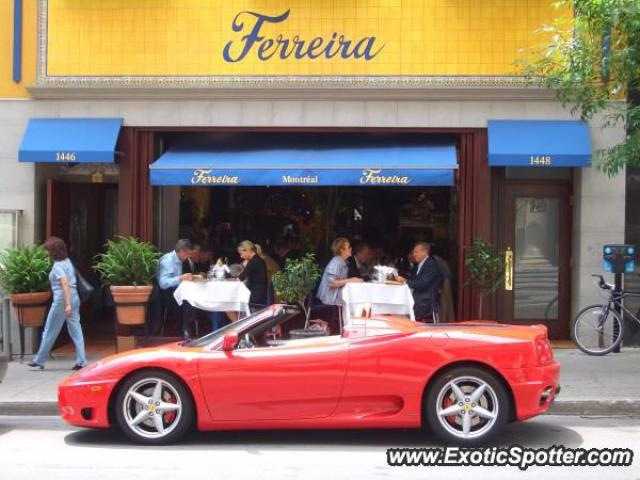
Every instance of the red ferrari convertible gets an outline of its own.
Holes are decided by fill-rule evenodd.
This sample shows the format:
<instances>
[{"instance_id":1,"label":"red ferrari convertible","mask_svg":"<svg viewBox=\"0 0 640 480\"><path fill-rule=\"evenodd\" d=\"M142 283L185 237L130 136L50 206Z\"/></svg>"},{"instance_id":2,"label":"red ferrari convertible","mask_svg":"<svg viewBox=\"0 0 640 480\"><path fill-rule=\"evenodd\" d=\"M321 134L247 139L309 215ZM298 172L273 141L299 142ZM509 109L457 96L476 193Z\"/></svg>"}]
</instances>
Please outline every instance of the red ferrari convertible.
<instances>
[{"instance_id":1,"label":"red ferrari convertible","mask_svg":"<svg viewBox=\"0 0 640 480\"><path fill-rule=\"evenodd\" d=\"M484 442L509 421L528 419L546 411L559 391L559 365L555 362L544 326L516 326L493 323L468 323L427 325L396 317L353 319L340 335L288 340L287 325L299 312L290 306L275 305L196 340L131 351L101 359L65 379L59 386L59 409L65 421L76 426L102 428L117 424L128 437L143 444L161 444L175 441L196 425L199 430L282 429L428 428L445 441L467 446Z\"/></svg>"}]
</instances>

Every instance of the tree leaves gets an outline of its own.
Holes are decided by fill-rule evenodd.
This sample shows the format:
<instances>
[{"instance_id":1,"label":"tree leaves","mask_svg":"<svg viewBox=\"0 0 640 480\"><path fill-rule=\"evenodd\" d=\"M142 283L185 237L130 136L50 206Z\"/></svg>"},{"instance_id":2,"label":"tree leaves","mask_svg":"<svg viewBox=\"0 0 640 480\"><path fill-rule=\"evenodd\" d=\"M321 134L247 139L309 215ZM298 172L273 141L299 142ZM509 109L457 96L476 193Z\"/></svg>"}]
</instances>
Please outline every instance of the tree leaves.
<instances>
[{"instance_id":1,"label":"tree leaves","mask_svg":"<svg viewBox=\"0 0 640 480\"><path fill-rule=\"evenodd\" d=\"M284 269L277 272L273 275L272 280L276 295L280 299L289 304L295 304L300 306L305 313L305 317L307 321L305 328L308 328L309 312L307 305L307 300L310 293L315 287L320 276L320 270L315 261L315 255L312 253L307 253L299 259L286 259Z\"/></svg>"},{"instance_id":2,"label":"tree leaves","mask_svg":"<svg viewBox=\"0 0 640 480\"><path fill-rule=\"evenodd\" d=\"M471 246L466 248L464 264L469 274L469 281L466 283L475 287L483 294L487 294L494 293L500 284L505 267L504 259L504 255L496 252L494 247L486 243L481 238L475 238Z\"/></svg>"},{"instance_id":3,"label":"tree leaves","mask_svg":"<svg viewBox=\"0 0 640 480\"><path fill-rule=\"evenodd\" d=\"M640 90L640 0L560 0L554 5L570 11L574 7L574 16L570 19L560 17L553 25L544 25L541 30L551 41L536 53L537 60L525 65L523 71L532 83L556 90L558 96L564 107L569 106L572 113L580 115L581 119L588 120L600 113L604 113L603 126L613 126L622 123L628 133L623 143L615 147L599 150L596 154L594 165L610 177L619 173L625 164L640 168L639 146L640 142L640 105L632 101L614 103L623 94Z\"/></svg>"}]
</instances>

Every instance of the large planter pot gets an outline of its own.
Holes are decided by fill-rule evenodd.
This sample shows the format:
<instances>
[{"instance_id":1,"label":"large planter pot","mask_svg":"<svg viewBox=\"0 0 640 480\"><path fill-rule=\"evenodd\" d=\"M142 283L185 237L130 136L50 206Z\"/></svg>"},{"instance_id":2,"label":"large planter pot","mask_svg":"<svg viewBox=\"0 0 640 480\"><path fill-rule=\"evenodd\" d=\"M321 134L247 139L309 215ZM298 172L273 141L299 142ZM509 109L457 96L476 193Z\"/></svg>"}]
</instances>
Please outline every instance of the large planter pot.
<instances>
[{"instance_id":1,"label":"large planter pot","mask_svg":"<svg viewBox=\"0 0 640 480\"><path fill-rule=\"evenodd\" d=\"M44 323L49 302L51 298L51 290L45 292L41 292L17 294L11 294L10 299L15 310L19 323L20 327L41 327Z\"/></svg>"},{"instance_id":2,"label":"large planter pot","mask_svg":"<svg viewBox=\"0 0 640 480\"><path fill-rule=\"evenodd\" d=\"M145 323L148 302L152 291L153 286L111 286L110 290L116 306L116 314L119 323L125 325L141 325Z\"/></svg>"}]
</instances>

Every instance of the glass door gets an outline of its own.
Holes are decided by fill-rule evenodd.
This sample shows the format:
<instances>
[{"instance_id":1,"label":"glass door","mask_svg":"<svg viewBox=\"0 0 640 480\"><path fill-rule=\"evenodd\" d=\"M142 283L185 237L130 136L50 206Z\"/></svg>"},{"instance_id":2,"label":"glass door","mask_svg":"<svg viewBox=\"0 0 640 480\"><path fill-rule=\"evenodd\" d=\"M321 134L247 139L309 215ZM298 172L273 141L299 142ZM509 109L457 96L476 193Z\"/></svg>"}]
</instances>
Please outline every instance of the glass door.
<instances>
[{"instance_id":1,"label":"glass door","mask_svg":"<svg viewBox=\"0 0 640 480\"><path fill-rule=\"evenodd\" d=\"M506 281L502 304L502 318L505 322L528 324L542 323L547 325L551 338L568 338L569 330L570 298L571 211L569 187L563 185L529 184L508 184L505 188L505 199L501 247L512 252L506 274L510 281Z\"/></svg>"}]
</instances>

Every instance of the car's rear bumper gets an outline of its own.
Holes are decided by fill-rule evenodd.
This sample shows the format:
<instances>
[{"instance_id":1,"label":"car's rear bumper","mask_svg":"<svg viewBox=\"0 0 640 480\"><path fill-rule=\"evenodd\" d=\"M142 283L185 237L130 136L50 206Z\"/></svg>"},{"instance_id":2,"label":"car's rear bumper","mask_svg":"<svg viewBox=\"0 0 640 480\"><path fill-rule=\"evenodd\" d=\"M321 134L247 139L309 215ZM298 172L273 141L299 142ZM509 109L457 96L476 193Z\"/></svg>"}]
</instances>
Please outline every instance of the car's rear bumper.
<instances>
[{"instance_id":1,"label":"car's rear bumper","mask_svg":"<svg viewBox=\"0 0 640 480\"><path fill-rule=\"evenodd\" d=\"M511 377L509 381L512 389L516 411L516 418L519 420L524 420L546 412L560 391L559 376L559 364L555 362L548 365L536 367L522 368L511 371Z\"/></svg>"},{"instance_id":2,"label":"car's rear bumper","mask_svg":"<svg viewBox=\"0 0 640 480\"><path fill-rule=\"evenodd\" d=\"M68 423L75 426L98 428L109 428L108 407L109 396L115 384L109 383L75 384L66 384L63 382L58 388L58 405L59 411L63 419Z\"/></svg>"}]
</instances>

